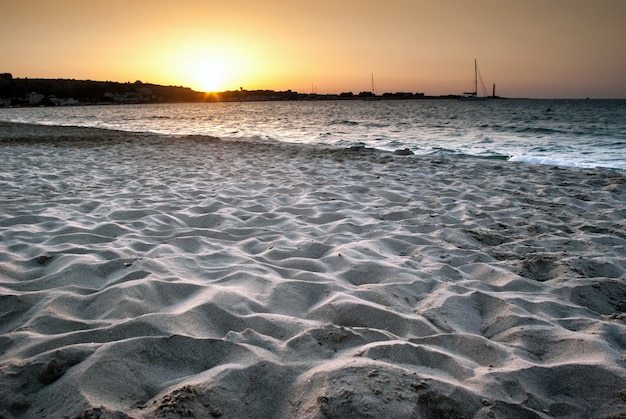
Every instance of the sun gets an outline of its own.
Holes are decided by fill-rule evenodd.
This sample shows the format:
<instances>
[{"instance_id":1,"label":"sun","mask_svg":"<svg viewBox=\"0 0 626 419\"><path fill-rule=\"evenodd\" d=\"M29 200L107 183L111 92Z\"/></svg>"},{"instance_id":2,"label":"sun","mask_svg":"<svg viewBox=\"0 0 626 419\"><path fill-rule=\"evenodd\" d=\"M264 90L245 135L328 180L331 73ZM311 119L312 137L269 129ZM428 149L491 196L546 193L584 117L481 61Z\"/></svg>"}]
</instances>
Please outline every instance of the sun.
<instances>
[{"instance_id":1,"label":"sun","mask_svg":"<svg viewBox=\"0 0 626 419\"><path fill-rule=\"evenodd\" d=\"M210 59L200 59L190 63L192 67L190 69L193 78L192 82L195 88L205 92L214 92L223 90L226 76L226 69L224 64Z\"/></svg>"},{"instance_id":2,"label":"sun","mask_svg":"<svg viewBox=\"0 0 626 419\"><path fill-rule=\"evenodd\" d=\"M250 68L246 55L235 46L218 45L218 46L207 44L200 45L196 42L187 42L183 39L178 41L169 48L161 48L157 59L162 64L158 70L167 75L163 77L174 83L183 85L196 91L209 93L214 92L223 92L234 86L240 86L243 78L242 69ZM181 48L176 46L181 44L189 46Z\"/></svg>"}]
</instances>

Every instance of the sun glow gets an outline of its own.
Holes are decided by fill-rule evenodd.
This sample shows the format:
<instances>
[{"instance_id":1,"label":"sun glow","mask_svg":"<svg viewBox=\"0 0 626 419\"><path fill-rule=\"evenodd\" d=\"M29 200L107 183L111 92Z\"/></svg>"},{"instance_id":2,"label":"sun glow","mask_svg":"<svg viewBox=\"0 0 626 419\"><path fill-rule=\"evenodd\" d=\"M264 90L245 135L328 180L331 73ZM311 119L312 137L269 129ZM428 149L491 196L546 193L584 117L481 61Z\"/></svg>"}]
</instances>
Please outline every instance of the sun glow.
<instances>
[{"instance_id":1,"label":"sun glow","mask_svg":"<svg viewBox=\"0 0 626 419\"><path fill-rule=\"evenodd\" d=\"M191 70L193 78L191 82L196 89L206 92L214 92L224 90L224 83L227 72L224 64L220 62L208 59L206 60L199 60L196 62L191 64L192 66Z\"/></svg>"},{"instance_id":2,"label":"sun glow","mask_svg":"<svg viewBox=\"0 0 626 419\"><path fill-rule=\"evenodd\" d=\"M181 84L197 91L210 92L217 92L232 89L232 85L237 84L237 72L234 70L238 68L234 55L227 50L220 50L216 48L203 47L191 47L186 50L179 50L167 58L168 78L177 84Z\"/></svg>"}]
</instances>

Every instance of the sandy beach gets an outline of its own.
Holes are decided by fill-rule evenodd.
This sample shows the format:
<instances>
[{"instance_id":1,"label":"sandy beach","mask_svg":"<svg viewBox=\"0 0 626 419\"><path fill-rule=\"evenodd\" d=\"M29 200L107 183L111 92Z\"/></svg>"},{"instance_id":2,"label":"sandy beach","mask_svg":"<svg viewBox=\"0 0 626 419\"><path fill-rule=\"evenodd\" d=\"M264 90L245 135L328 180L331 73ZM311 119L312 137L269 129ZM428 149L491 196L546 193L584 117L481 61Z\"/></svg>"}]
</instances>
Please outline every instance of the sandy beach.
<instances>
[{"instance_id":1,"label":"sandy beach","mask_svg":"<svg viewBox=\"0 0 626 419\"><path fill-rule=\"evenodd\" d=\"M480 159L403 155L362 148L341 149L219 140L206 137L172 137L81 128L68 128L0 123L0 417L148 418L153 417L291 418L356 417L437 418L625 418L626 410L626 172L614 170L576 169Z\"/></svg>"}]
</instances>

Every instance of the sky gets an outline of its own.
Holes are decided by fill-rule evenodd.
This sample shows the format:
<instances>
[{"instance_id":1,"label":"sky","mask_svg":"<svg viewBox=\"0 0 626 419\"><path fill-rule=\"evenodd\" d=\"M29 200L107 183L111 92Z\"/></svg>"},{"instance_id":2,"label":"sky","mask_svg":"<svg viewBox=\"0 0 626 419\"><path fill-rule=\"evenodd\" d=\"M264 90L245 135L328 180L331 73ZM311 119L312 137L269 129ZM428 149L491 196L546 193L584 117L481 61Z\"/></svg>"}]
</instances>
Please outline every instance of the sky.
<instances>
[{"instance_id":1,"label":"sky","mask_svg":"<svg viewBox=\"0 0 626 419\"><path fill-rule=\"evenodd\" d=\"M495 82L497 95L511 97L556 98L626 98L626 0L256 0L22 0L3 3L0 16L0 70L21 78L57 78L150 83L190 87L201 92L246 89L294 90L303 93L331 93L371 91L373 78L375 92L420 92L430 95L458 94L473 89L474 59L478 61L479 70L490 94Z\"/></svg>"}]
</instances>

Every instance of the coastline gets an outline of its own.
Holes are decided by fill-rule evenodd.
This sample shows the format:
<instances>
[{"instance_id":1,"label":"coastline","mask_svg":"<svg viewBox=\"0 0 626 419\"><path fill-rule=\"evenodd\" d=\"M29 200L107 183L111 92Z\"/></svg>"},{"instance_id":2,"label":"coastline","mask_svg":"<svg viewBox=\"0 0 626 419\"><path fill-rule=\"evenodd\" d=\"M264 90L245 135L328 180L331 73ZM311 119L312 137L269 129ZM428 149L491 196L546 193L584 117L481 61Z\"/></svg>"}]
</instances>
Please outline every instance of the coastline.
<instances>
[{"instance_id":1,"label":"coastline","mask_svg":"<svg viewBox=\"0 0 626 419\"><path fill-rule=\"evenodd\" d=\"M0 123L0 146L4 161L0 174L0 296L2 303L0 339L0 415L11 417L52 416L209 417L333 417L346 416L549 417L569 416L618 417L626 414L626 305L626 174L619 170L569 168L446 156L404 156L362 148L345 149L281 143L258 143L197 136L175 137L94 129Z\"/></svg>"},{"instance_id":2,"label":"coastline","mask_svg":"<svg viewBox=\"0 0 626 419\"><path fill-rule=\"evenodd\" d=\"M208 135L230 140L311 144L329 147L363 146L388 151L408 149L418 155L444 155L530 162L549 165L626 170L623 142L624 132L623 118L616 118L625 109L624 102L616 106L605 101L510 101L491 106L474 106L458 101L433 101L430 106L416 101L344 102L312 102L216 104L136 105L14 109L0 110L1 119L14 122L70 126L87 126L133 132L168 134L173 136L192 135Z\"/></svg>"}]
</instances>

